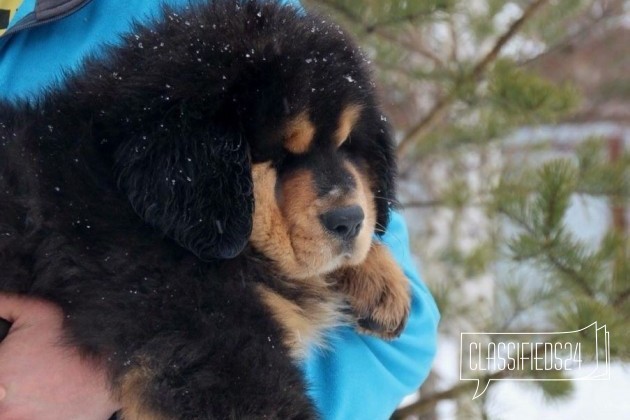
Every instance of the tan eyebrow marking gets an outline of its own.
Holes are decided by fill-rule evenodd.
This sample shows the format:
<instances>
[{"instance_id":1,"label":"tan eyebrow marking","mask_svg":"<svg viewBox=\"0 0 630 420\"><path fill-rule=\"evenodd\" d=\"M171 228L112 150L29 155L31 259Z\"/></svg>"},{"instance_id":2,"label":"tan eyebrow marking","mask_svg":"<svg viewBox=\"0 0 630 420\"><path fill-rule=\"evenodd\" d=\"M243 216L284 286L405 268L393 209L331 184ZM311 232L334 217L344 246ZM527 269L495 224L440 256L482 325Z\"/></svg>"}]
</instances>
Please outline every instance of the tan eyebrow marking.
<instances>
[{"instance_id":1,"label":"tan eyebrow marking","mask_svg":"<svg viewBox=\"0 0 630 420\"><path fill-rule=\"evenodd\" d=\"M289 121L285 128L285 137L284 146L289 152L297 154L304 153L308 150L313 140L315 133L315 127L309 118L307 113L303 112L293 119Z\"/></svg>"},{"instance_id":2,"label":"tan eyebrow marking","mask_svg":"<svg viewBox=\"0 0 630 420\"><path fill-rule=\"evenodd\" d=\"M348 105L342 112L339 119L338 128L334 135L334 141L337 146L341 146L345 141L348 137L351 131L358 119L362 111L362 107L358 105Z\"/></svg>"}]
</instances>

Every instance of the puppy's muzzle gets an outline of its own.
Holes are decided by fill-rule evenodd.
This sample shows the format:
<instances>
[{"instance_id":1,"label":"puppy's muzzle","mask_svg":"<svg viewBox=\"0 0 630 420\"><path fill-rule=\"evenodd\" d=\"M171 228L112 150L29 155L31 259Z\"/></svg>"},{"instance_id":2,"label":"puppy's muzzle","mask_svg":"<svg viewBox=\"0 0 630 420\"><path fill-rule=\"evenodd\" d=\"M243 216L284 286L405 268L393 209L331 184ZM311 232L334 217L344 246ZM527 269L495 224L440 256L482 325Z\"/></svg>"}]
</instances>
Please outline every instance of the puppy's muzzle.
<instances>
[{"instance_id":1,"label":"puppy's muzzle","mask_svg":"<svg viewBox=\"0 0 630 420\"><path fill-rule=\"evenodd\" d=\"M360 206L356 205L355 206L343 207L334 209L322 214L320 218L322 225L331 233L336 237L346 242L350 241L357 237L362 227L364 218L365 216L363 210Z\"/></svg>"}]
</instances>

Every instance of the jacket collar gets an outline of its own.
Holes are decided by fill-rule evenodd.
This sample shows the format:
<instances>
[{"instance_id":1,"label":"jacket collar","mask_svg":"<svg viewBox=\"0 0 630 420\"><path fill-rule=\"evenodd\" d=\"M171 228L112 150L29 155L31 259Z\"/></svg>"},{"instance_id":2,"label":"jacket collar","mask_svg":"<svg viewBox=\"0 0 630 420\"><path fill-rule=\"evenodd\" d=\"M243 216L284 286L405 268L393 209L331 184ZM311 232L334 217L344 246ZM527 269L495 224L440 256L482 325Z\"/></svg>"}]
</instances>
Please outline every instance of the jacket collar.
<instances>
[{"instance_id":1,"label":"jacket collar","mask_svg":"<svg viewBox=\"0 0 630 420\"><path fill-rule=\"evenodd\" d=\"M30 12L8 29L0 38L0 49L4 45L10 36L22 30L38 26L60 19L73 13L80 9L93 0L36 0L34 11Z\"/></svg>"},{"instance_id":2,"label":"jacket collar","mask_svg":"<svg viewBox=\"0 0 630 420\"><path fill-rule=\"evenodd\" d=\"M38 22L61 16L63 16L73 11L88 1L86 0L37 0L35 7L35 16Z\"/></svg>"}]
</instances>

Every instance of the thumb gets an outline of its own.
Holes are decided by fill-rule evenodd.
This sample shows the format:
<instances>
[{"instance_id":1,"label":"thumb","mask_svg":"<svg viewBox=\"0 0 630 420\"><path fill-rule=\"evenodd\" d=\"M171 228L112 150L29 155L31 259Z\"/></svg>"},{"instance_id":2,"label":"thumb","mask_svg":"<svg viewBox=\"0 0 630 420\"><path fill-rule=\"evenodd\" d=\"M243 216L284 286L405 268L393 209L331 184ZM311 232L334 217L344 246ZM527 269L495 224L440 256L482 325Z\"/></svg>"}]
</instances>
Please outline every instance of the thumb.
<instances>
[{"instance_id":1,"label":"thumb","mask_svg":"<svg viewBox=\"0 0 630 420\"><path fill-rule=\"evenodd\" d=\"M12 323L18 318L23 311L28 299L15 294L4 293L0 293L0 318Z\"/></svg>"},{"instance_id":2,"label":"thumb","mask_svg":"<svg viewBox=\"0 0 630 420\"><path fill-rule=\"evenodd\" d=\"M4 340L10 329L12 324L17 318L20 311L21 301L22 299L16 295L0 293L0 341ZM4 390L0 385L0 402L4 397Z\"/></svg>"}]
</instances>

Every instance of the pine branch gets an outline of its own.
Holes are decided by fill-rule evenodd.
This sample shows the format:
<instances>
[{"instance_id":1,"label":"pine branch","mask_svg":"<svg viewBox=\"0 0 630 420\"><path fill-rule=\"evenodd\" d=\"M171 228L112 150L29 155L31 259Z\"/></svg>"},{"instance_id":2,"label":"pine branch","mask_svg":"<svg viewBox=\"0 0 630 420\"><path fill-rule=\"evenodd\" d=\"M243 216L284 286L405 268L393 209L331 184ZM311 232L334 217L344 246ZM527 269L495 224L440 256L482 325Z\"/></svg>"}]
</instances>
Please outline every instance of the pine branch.
<instances>
[{"instance_id":1,"label":"pine branch","mask_svg":"<svg viewBox=\"0 0 630 420\"><path fill-rule=\"evenodd\" d=\"M398 146L397 153L398 157L402 158L411 145L418 142L437 124L443 119L450 107L457 97L457 85L450 93L438 99L433 107L426 116L411 128L404 136ZM523 13L521 17L512 23L512 25L497 40L493 47L473 68L466 80L460 81L459 85L472 81L476 82L483 76L487 69L498 57L503 48L535 13L538 9L550 0L535 0Z\"/></svg>"},{"instance_id":2,"label":"pine branch","mask_svg":"<svg viewBox=\"0 0 630 420\"><path fill-rule=\"evenodd\" d=\"M571 267L565 265L557 258L552 254L551 249L544 253L540 252L536 255L529 258L541 258L546 261L557 270L568 276L571 279L578 285L587 296L594 296L593 292L590 287L586 278L582 277L580 273ZM514 215L500 209L499 212L507 217L514 222L528 233L536 238L538 234L526 221L519 218Z\"/></svg>"},{"instance_id":3,"label":"pine branch","mask_svg":"<svg viewBox=\"0 0 630 420\"><path fill-rule=\"evenodd\" d=\"M579 272L571 267L564 264L554 255L553 256L551 251L544 255L544 257L549 263L559 271L571 278L586 295L586 296L593 297L594 293L588 283L587 279L582 276Z\"/></svg>"},{"instance_id":4,"label":"pine branch","mask_svg":"<svg viewBox=\"0 0 630 420\"><path fill-rule=\"evenodd\" d=\"M523 13L521 17L514 22L501 37L499 37L494 46L478 64L474 68L472 72L473 78L475 81L484 73L489 64L495 61L503 48L523 26L535 13L539 8L550 0L535 0Z\"/></svg>"}]
</instances>

